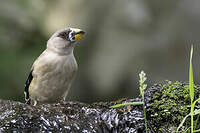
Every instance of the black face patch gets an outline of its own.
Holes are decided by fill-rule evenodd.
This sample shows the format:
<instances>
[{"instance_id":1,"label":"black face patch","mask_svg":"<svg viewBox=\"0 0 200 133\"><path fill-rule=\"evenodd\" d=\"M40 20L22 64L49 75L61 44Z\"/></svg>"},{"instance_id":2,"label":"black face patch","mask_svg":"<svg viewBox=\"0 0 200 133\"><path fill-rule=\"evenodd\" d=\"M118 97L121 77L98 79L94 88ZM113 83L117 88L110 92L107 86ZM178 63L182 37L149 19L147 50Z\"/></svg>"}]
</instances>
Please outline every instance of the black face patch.
<instances>
[{"instance_id":1,"label":"black face patch","mask_svg":"<svg viewBox=\"0 0 200 133\"><path fill-rule=\"evenodd\" d=\"M69 36L70 30L66 30L68 31L64 31L58 34L58 37L63 38L61 39L69 40Z\"/></svg>"}]
</instances>

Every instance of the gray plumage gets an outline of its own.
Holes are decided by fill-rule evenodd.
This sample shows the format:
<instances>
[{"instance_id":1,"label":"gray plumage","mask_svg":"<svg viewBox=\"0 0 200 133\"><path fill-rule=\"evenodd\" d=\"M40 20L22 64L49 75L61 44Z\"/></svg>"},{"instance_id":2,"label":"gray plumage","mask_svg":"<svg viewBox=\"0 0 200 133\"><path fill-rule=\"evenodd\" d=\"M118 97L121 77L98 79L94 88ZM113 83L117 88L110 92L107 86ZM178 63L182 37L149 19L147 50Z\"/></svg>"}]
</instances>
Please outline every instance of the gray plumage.
<instances>
[{"instance_id":1,"label":"gray plumage","mask_svg":"<svg viewBox=\"0 0 200 133\"><path fill-rule=\"evenodd\" d=\"M52 103L57 102L61 100L65 100L65 98L67 95L69 89L75 77L78 68L77 65L73 52L74 48L74 42L79 39L81 38L84 33L83 31L79 29L70 28L68 29L64 29L60 30L53 34L51 38L48 41L46 50L37 58L33 64L31 71L25 84L25 98L26 102L35 105L38 103L36 102L43 103Z\"/></svg>"}]
</instances>

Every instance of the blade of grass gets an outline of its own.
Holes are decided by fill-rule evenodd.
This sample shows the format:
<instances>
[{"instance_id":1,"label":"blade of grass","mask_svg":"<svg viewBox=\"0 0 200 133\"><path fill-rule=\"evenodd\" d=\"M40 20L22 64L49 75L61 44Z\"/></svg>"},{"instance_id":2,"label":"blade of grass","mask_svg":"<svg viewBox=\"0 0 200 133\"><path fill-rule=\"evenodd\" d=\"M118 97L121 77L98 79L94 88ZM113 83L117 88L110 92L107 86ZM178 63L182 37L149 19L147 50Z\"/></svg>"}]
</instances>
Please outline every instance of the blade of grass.
<instances>
[{"instance_id":1,"label":"blade of grass","mask_svg":"<svg viewBox=\"0 0 200 133\"><path fill-rule=\"evenodd\" d=\"M189 88L191 103L191 112L190 110L191 116L191 133L193 133L193 119L194 109L193 105L194 95L194 88L193 73L192 63L193 49L193 44L191 47L190 57L190 61L189 74Z\"/></svg>"},{"instance_id":2,"label":"blade of grass","mask_svg":"<svg viewBox=\"0 0 200 133\"><path fill-rule=\"evenodd\" d=\"M197 103L200 99L199 97L198 99L197 99L192 103L192 107L195 107L196 101Z\"/></svg>"},{"instance_id":3,"label":"blade of grass","mask_svg":"<svg viewBox=\"0 0 200 133\"><path fill-rule=\"evenodd\" d=\"M185 116L180 124L177 129L177 133L179 130L183 125L185 121L190 115L191 114L189 114Z\"/></svg>"},{"instance_id":4,"label":"blade of grass","mask_svg":"<svg viewBox=\"0 0 200 133\"><path fill-rule=\"evenodd\" d=\"M189 85L188 89L189 87L189 92L191 104L190 106L191 106L190 114L189 114L183 119L181 123L177 129L178 132L179 128L183 126L183 124L188 116L190 115L191 117L191 133L193 133L194 129L193 120L194 122L193 117L194 113L194 109L195 103L199 100L197 99L193 104L194 98L194 87L193 72L192 62L193 52L193 46L192 44L190 54L190 58L189 73Z\"/></svg>"},{"instance_id":5,"label":"blade of grass","mask_svg":"<svg viewBox=\"0 0 200 133\"><path fill-rule=\"evenodd\" d=\"M190 63L189 74L189 86L190 92L191 104L193 102L194 98L194 87L193 74L192 62L193 52L193 44L191 47L190 59Z\"/></svg>"},{"instance_id":6,"label":"blade of grass","mask_svg":"<svg viewBox=\"0 0 200 133\"><path fill-rule=\"evenodd\" d=\"M196 130L195 129L194 133L199 132L200 132L200 129Z\"/></svg>"},{"instance_id":7,"label":"blade of grass","mask_svg":"<svg viewBox=\"0 0 200 133\"><path fill-rule=\"evenodd\" d=\"M191 116L191 112L190 114L186 115L183 119L179 126L178 125L177 132L179 131L179 130L183 125L186 119L190 116ZM196 110L194 110L194 115L200 114L200 109ZM194 104L200 99L199 97L196 101L195 99L195 102L192 104Z\"/></svg>"}]
</instances>

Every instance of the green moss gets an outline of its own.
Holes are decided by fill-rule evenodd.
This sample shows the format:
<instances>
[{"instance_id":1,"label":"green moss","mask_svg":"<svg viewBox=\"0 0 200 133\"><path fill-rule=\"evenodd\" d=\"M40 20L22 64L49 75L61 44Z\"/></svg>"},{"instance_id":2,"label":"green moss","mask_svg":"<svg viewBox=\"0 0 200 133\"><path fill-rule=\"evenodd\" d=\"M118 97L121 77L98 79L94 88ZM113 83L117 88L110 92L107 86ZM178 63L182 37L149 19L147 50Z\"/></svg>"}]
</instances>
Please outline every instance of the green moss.
<instances>
[{"instance_id":1,"label":"green moss","mask_svg":"<svg viewBox=\"0 0 200 133\"><path fill-rule=\"evenodd\" d=\"M177 127L185 116L190 113L190 101L188 85L187 83L175 82L167 81L163 84L160 84L158 85L161 89L156 90L154 93L150 102L151 103L147 110L147 116L150 116L153 121L152 122L153 124L154 122L157 127L160 127L159 129L157 128L156 132L157 131L161 131L162 129L162 127L166 126L166 124L175 126ZM195 98L196 100L199 96L199 86L194 86L195 92ZM190 125L190 119L187 119L186 123L185 124L186 127Z\"/></svg>"}]
</instances>

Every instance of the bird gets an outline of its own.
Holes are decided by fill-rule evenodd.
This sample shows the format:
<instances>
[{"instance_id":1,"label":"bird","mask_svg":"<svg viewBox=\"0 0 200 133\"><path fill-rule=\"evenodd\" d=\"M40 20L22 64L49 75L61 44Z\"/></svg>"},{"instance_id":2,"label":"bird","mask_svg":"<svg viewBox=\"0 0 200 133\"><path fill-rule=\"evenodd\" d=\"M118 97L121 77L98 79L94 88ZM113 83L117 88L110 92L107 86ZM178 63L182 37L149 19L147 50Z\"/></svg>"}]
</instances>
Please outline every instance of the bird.
<instances>
[{"instance_id":1,"label":"bird","mask_svg":"<svg viewBox=\"0 0 200 133\"><path fill-rule=\"evenodd\" d=\"M75 45L75 42L81 38L86 33L82 30L77 28L66 28L59 30L54 33L47 42L46 47L46 48L42 53L34 62L31 68L31 70L25 83L24 93L25 95L25 100L27 104L35 106L39 103L41 104L46 103L53 103L65 100L66 97L78 70L78 66L75 58L73 53Z\"/></svg>"}]
</instances>

